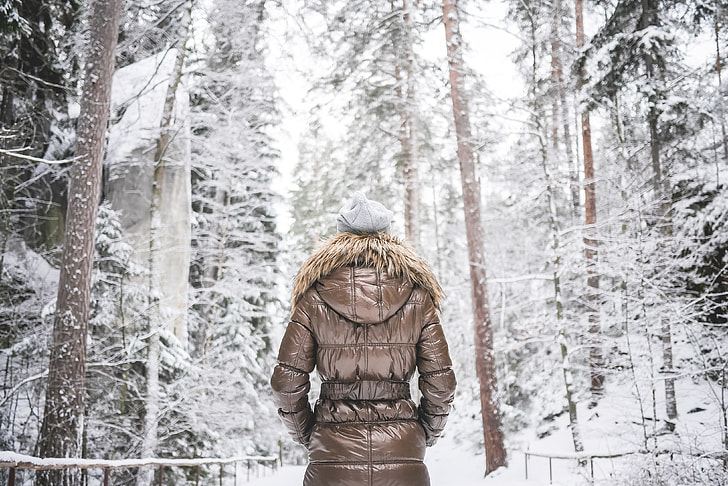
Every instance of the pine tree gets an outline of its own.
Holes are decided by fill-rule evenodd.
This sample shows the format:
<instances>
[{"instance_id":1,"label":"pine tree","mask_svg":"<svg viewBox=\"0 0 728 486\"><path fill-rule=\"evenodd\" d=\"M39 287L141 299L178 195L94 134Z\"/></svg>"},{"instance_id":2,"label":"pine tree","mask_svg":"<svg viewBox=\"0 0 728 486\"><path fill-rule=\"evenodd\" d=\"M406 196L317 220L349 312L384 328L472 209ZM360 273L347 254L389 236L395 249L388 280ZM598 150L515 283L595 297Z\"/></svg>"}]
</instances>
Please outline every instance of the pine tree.
<instances>
[{"instance_id":1,"label":"pine tree","mask_svg":"<svg viewBox=\"0 0 728 486\"><path fill-rule=\"evenodd\" d=\"M199 373L211 382L211 386L200 391L206 398L220 404L204 421L204 432L224 436L220 442L240 449L255 448L259 452L273 448L267 432L278 423L269 402L268 370L273 358L270 334L280 310L277 293L279 241L274 209L280 198L274 189L279 154L271 136L271 129L278 121L274 82L264 63L266 16L264 1L218 0L209 15L213 43L205 59L206 69L193 94L194 150L193 208L195 212L193 231L194 260L192 269L194 322L191 327L192 349L200 364ZM232 421L224 416L231 413L240 418Z\"/></svg>"},{"instance_id":2,"label":"pine tree","mask_svg":"<svg viewBox=\"0 0 728 486\"><path fill-rule=\"evenodd\" d=\"M610 104L623 92L630 92L634 85L640 105L644 109L652 174L648 182L653 196L652 213L653 227L659 234L658 239L662 240L652 258L654 266L654 276L668 293L670 283L664 271L671 266L665 255L672 236L671 210L672 190L666 159L665 143L686 127L680 125L689 106L678 96L668 96L669 86L679 76L680 58L670 28L673 24L670 15L673 2L656 0L624 0L617 3L604 25L592 39L584 57L592 62L585 66L590 75L589 94L595 103ZM663 366L666 402L667 426L671 429L677 416L672 350L672 324L668 314L664 312L660 318L660 332L663 349ZM671 122L661 122L668 114ZM584 68L584 58L578 68ZM621 42L612 42L617 37Z\"/></svg>"}]
</instances>

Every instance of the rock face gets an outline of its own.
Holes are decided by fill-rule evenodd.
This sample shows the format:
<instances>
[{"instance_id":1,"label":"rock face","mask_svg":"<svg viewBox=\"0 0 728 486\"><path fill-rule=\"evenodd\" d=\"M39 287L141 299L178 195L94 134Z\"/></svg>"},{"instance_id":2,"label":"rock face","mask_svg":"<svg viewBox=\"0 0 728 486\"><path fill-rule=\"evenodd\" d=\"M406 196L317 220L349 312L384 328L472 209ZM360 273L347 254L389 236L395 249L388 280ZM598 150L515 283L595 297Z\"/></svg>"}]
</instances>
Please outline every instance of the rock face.
<instances>
[{"instance_id":1,"label":"rock face","mask_svg":"<svg viewBox=\"0 0 728 486\"><path fill-rule=\"evenodd\" d=\"M169 50L118 70L114 76L109 139L104 190L113 208L118 211L127 241L134 247L133 264L143 270L134 284L148 288L149 294L159 296L161 318L166 328L185 345L187 340L187 313L190 254L191 183L190 178L190 139L187 113L189 109L189 101L184 81L177 88L172 124L172 139L165 154L159 206L161 225L155 247L160 249L154 263L154 278L149 278L151 237L150 232L152 191L154 172L154 157L160 133L160 124L168 87L174 68L176 51Z\"/></svg>"}]
</instances>

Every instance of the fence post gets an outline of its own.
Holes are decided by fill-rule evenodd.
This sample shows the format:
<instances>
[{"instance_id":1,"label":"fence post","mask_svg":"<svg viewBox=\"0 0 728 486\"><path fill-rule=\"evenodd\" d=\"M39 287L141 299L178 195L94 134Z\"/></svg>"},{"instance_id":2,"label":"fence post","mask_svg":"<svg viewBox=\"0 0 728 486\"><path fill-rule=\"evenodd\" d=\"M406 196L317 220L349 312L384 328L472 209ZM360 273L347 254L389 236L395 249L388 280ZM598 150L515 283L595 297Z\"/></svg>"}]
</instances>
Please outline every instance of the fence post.
<instances>
[{"instance_id":1,"label":"fence post","mask_svg":"<svg viewBox=\"0 0 728 486\"><path fill-rule=\"evenodd\" d=\"M250 479L251 467L250 460L247 460L247 482L250 482L251 477Z\"/></svg>"},{"instance_id":2,"label":"fence post","mask_svg":"<svg viewBox=\"0 0 728 486\"><path fill-rule=\"evenodd\" d=\"M528 452L526 452L524 453L525 471L525 479L528 480L528 462L529 456Z\"/></svg>"},{"instance_id":3,"label":"fence post","mask_svg":"<svg viewBox=\"0 0 728 486\"><path fill-rule=\"evenodd\" d=\"M163 485L163 470L164 466L162 465L161 464L158 468L158 485L161 486Z\"/></svg>"},{"instance_id":4,"label":"fence post","mask_svg":"<svg viewBox=\"0 0 728 486\"><path fill-rule=\"evenodd\" d=\"M594 464L593 457L590 457L590 467L591 477L593 480L594 476Z\"/></svg>"},{"instance_id":5,"label":"fence post","mask_svg":"<svg viewBox=\"0 0 728 486\"><path fill-rule=\"evenodd\" d=\"M15 486L15 480L16 472L16 468L10 468L9 473L8 486Z\"/></svg>"},{"instance_id":6,"label":"fence post","mask_svg":"<svg viewBox=\"0 0 728 486\"><path fill-rule=\"evenodd\" d=\"M200 464L199 466L199 463L196 467L195 481L195 485L198 486L199 486Z\"/></svg>"},{"instance_id":7,"label":"fence post","mask_svg":"<svg viewBox=\"0 0 728 486\"><path fill-rule=\"evenodd\" d=\"M237 486L237 462L235 462L233 463L234 467L234 478L233 476L234 482L234 486Z\"/></svg>"},{"instance_id":8,"label":"fence post","mask_svg":"<svg viewBox=\"0 0 728 486\"><path fill-rule=\"evenodd\" d=\"M280 437L278 442L279 450L279 459L280 465L282 468L283 464L283 457L282 446L283 442L281 438Z\"/></svg>"},{"instance_id":9,"label":"fence post","mask_svg":"<svg viewBox=\"0 0 728 486\"><path fill-rule=\"evenodd\" d=\"M219 475L219 485L222 486L223 474L223 469L224 465L221 463L220 462Z\"/></svg>"},{"instance_id":10,"label":"fence post","mask_svg":"<svg viewBox=\"0 0 728 486\"><path fill-rule=\"evenodd\" d=\"M552 463L552 459L550 456L549 459L549 478L550 484L553 483Z\"/></svg>"},{"instance_id":11,"label":"fence post","mask_svg":"<svg viewBox=\"0 0 728 486\"><path fill-rule=\"evenodd\" d=\"M104 468L104 478L103 482L104 486L109 486L109 481L110 469L108 468Z\"/></svg>"}]
</instances>

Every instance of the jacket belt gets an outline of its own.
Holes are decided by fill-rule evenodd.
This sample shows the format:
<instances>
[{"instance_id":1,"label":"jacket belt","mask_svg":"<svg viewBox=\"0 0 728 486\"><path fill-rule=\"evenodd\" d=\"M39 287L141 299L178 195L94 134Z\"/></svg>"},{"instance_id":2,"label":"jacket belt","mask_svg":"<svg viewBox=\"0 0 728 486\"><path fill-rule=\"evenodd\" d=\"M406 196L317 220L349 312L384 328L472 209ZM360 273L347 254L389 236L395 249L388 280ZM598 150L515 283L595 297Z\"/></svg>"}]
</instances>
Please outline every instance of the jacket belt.
<instances>
[{"instance_id":1,"label":"jacket belt","mask_svg":"<svg viewBox=\"0 0 728 486\"><path fill-rule=\"evenodd\" d=\"M409 399L411 398L409 382L391 381L377 381L363 380L359 381L346 383L336 382L323 382L321 386L320 398L331 400L388 400Z\"/></svg>"}]
</instances>

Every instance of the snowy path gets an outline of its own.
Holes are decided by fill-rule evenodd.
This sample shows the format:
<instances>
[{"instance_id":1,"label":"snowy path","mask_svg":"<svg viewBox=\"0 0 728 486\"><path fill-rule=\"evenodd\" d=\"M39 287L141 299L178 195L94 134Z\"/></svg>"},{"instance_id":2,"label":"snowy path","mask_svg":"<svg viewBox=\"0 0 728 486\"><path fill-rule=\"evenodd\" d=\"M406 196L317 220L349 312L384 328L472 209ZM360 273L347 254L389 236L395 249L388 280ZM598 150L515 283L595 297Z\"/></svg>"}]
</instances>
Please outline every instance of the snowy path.
<instances>
[{"instance_id":1,"label":"snowy path","mask_svg":"<svg viewBox=\"0 0 728 486\"><path fill-rule=\"evenodd\" d=\"M510 459L511 463L508 468L497 472L487 478L483 479L484 461L483 456L478 456L456 447L451 443L440 443L429 450L426 460L430 473L433 486L549 486L548 469L548 461L532 460L529 466L529 480L525 480L523 453L513 452ZM285 466L274 475L252 481L250 486L300 486L306 466ZM554 463L554 481L551 485L569 486L581 483L570 469L570 465L560 461Z\"/></svg>"}]
</instances>

